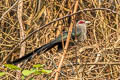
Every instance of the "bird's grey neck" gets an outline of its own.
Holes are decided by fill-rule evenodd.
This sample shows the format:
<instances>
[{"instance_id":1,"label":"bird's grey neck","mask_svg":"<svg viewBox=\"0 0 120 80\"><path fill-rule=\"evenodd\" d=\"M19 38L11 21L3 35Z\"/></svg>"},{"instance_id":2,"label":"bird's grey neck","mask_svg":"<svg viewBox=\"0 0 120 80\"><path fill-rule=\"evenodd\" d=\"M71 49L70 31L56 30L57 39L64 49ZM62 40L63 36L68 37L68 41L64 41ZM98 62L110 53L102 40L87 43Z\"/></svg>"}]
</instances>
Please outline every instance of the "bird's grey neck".
<instances>
[{"instance_id":1,"label":"bird's grey neck","mask_svg":"<svg viewBox=\"0 0 120 80\"><path fill-rule=\"evenodd\" d=\"M76 26L76 30L75 27L73 28L72 32L75 33L76 32L78 36L78 40L81 41L83 41L88 38L86 36L87 31L86 28L86 24L81 24L83 25Z\"/></svg>"}]
</instances>

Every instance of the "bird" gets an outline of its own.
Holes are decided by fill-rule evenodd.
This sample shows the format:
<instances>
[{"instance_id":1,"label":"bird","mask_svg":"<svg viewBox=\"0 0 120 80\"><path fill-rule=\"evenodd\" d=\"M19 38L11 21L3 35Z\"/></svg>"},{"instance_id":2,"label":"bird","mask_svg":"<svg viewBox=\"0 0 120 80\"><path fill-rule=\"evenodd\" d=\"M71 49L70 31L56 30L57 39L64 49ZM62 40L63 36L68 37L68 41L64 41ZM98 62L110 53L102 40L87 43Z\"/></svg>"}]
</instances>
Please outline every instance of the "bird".
<instances>
[{"instance_id":1,"label":"bird","mask_svg":"<svg viewBox=\"0 0 120 80\"><path fill-rule=\"evenodd\" d=\"M56 38L50 42L38 48L37 48L31 52L27 54L24 56L22 56L22 57L11 62L7 62L10 64L19 64L19 63L28 59L31 59L33 55L38 54L40 54L42 51L42 53L47 51L54 47L54 46L58 45L59 46L57 47L62 46L62 42L64 42L65 44L68 34L68 33L69 32L65 31L64 30L63 35L60 35ZM87 24L91 22L90 21L80 20L76 23L76 29L74 26L72 30L71 37L74 41L75 39L75 35L78 39L78 41L83 41L88 37L86 36L87 30Z\"/></svg>"}]
</instances>

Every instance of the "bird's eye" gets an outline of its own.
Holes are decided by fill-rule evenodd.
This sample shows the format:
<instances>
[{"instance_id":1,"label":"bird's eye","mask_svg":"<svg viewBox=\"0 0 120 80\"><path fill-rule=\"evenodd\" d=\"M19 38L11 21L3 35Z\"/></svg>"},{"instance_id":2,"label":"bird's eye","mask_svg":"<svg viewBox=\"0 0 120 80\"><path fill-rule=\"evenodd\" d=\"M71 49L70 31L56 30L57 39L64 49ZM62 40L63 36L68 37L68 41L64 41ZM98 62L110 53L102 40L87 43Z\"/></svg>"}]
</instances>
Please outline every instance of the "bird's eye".
<instances>
[{"instance_id":1,"label":"bird's eye","mask_svg":"<svg viewBox=\"0 0 120 80\"><path fill-rule=\"evenodd\" d=\"M82 21L79 21L78 25L79 24L82 24L86 22Z\"/></svg>"}]
</instances>

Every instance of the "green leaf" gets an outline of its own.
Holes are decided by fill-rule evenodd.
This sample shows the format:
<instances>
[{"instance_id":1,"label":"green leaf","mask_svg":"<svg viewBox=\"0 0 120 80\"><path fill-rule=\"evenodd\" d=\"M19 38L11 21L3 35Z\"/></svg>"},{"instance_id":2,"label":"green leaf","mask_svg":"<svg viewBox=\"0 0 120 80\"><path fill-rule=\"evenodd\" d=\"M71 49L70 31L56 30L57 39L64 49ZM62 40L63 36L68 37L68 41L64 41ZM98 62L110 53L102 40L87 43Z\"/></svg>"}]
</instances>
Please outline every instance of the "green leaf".
<instances>
[{"instance_id":1,"label":"green leaf","mask_svg":"<svg viewBox=\"0 0 120 80\"><path fill-rule=\"evenodd\" d=\"M35 64L37 65L33 65L33 67L38 68L43 68L44 66L44 64Z\"/></svg>"},{"instance_id":2,"label":"green leaf","mask_svg":"<svg viewBox=\"0 0 120 80\"><path fill-rule=\"evenodd\" d=\"M0 76L2 76L6 74L5 72L0 72Z\"/></svg>"},{"instance_id":3,"label":"green leaf","mask_svg":"<svg viewBox=\"0 0 120 80\"><path fill-rule=\"evenodd\" d=\"M36 71L34 72L36 75L41 74L43 73L40 71Z\"/></svg>"},{"instance_id":4,"label":"green leaf","mask_svg":"<svg viewBox=\"0 0 120 80\"><path fill-rule=\"evenodd\" d=\"M22 79L23 80L26 78L24 76L21 77Z\"/></svg>"},{"instance_id":5,"label":"green leaf","mask_svg":"<svg viewBox=\"0 0 120 80\"><path fill-rule=\"evenodd\" d=\"M36 71L37 70L23 70L22 73L24 76L28 76Z\"/></svg>"},{"instance_id":6,"label":"green leaf","mask_svg":"<svg viewBox=\"0 0 120 80\"><path fill-rule=\"evenodd\" d=\"M14 65L10 64L5 64L4 66L10 69L15 70L19 70L22 69Z\"/></svg>"},{"instance_id":7,"label":"green leaf","mask_svg":"<svg viewBox=\"0 0 120 80\"><path fill-rule=\"evenodd\" d=\"M53 70L48 70L42 69L41 72L47 74L51 73L52 71Z\"/></svg>"},{"instance_id":8,"label":"green leaf","mask_svg":"<svg viewBox=\"0 0 120 80\"><path fill-rule=\"evenodd\" d=\"M41 69L43 70L37 70L34 72L36 75L41 74L48 74L52 72L52 70L47 70Z\"/></svg>"}]
</instances>

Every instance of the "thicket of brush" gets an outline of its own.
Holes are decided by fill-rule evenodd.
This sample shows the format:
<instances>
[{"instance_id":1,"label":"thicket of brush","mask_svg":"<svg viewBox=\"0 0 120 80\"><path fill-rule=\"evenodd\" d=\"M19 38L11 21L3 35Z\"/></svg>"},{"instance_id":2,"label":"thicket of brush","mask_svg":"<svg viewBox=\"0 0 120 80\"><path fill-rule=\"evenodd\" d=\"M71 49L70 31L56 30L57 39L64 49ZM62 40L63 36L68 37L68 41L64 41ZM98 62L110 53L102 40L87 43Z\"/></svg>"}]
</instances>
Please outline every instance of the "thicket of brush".
<instances>
[{"instance_id":1,"label":"thicket of brush","mask_svg":"<svg viewBox=\"0 0 120 80\"><path fill-rule=\"evenodd\" d=\"M87 40L83 42L75 42L74 41L75 45L69 47L63 63L59 78L61 80L67 80L94 79L98 80L109 79L116 79L116 80L120 79L120 64L119 66L120 58L120 26L119 19L120 15L119 14L115 14L110 11L104 10L95 10L91 11L86 11L75 15L76 17L71 20L71 22L83 19L86 20L91 21L91 24L88 25L87 30ZM20 25L21 24L18 20L18 15L21 13L18 13L18 2L11 10L10 8L18 1L16 0L0 0L0 62L2 62L5 57L13 50L15 46L19 43L32 32L38 29L43 25L48 24L49 22L62 17L66 15L71 14L74 9L74 6L76 2L75 0L23 0L22 22L23 30L21 30ZM39 47L49 42L55 38L58 34L60 34L62 27L65 27L66 32L67 31L69 27L69 18L65 18L63 19L55 22L43 28L29 37L22 46L18 46L9 57L8 60L14 60L20 57L18 56L20 55L24 55L24 50L25 48L25 53L31 52L32 51L38 47ZM24 69L28 69L34 64L40 63L41 64L45 64L45 68L53 71L51 74L47 75L40 75L34 76L35 80L39 80L54 79L55 71L60 62L63 51L59 52L57 52L57 48L55 46L55 48L49 51L44 54L37 56L33 58L23 66ZM120 13L120 1L118 0L79 0L78 10L97 8L108 8L119 13ZM11 74L15 76L15 72L11 72L7 71ZM7 79L12 78L11 76L8 78L4 78ZM3 14L7 12L7 14L3 15ZM22 35L23 32L25 36ZM22 50L23 48L23 52L22 54ZM10 11L7 10L10 9Z\"/></svg>"}]
</instances>

